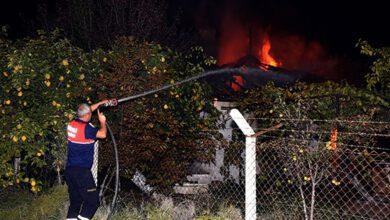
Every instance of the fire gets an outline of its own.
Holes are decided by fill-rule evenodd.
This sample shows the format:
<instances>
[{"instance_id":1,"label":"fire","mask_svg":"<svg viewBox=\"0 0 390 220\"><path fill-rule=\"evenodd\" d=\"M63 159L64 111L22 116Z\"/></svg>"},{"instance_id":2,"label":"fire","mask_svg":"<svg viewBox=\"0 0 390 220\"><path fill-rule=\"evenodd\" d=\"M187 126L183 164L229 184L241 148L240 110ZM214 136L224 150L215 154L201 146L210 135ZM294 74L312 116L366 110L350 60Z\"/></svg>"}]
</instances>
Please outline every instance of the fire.
<instances>
[{"instance_id":1,"label":"fire","mask_svg":"<svg viewBox=\"0 0 390 220\"><path fill-rule=\"evenodd\" d=\"M235 75L234 77L233 75L234 80L235 81L231 83L230 87L235 91L239 91L241 88L242 87L244 86L244 78L243 80L242 76Z\"/></svg>"},{"instance_id":2,"label":"fire","mask_svg":"<svg viewBox=\"0 0 390 220\"><path fill-rule=\"evenodd\" d=\"M334 129L332 129L331 133L330 140L328 148L330 150L336 150L337 146L338 131L335 127Z\"/></svg>"},{"instance_id":3,"label":"fire","mask_svg":"<svg viewBox=\"0 0 390 220\"><path fill-rule=\"evenodd\" d=\"M259 52L259 57L261 62L268 65L276 67L279 66L281 66L281 62L276 61L276 59L271 56L270 53L271 47L271 43L267 34L263 41L262 46Z\"/></svg>"}]
</instances>

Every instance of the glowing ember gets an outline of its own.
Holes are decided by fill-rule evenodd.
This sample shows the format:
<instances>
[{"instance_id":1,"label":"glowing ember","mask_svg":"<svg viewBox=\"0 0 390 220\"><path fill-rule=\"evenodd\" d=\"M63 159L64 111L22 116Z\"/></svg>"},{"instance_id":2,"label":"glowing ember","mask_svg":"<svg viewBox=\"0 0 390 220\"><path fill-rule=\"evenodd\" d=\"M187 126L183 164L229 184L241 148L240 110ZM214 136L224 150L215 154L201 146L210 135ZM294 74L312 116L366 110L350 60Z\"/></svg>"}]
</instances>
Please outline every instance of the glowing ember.
<instances>
[{"instance_id":1,"label":"glowing ember","mask_svg":"<svg viewBox=\"0 0 390 220\"><path fill-rule=\"evenodd\" d=\"M266 37L264 38L262 46L259 52L259 57L261 62L265 64L277 67L277 66L281 66L281 62L278 62L270 55L271 43L268 36L266 34Z\"/></svg>"},{"instance_id":2,"label":"glowing ember","mask_svg":"<svg viewBox=\"0 0 390 220\"><path fill-rule=\"evenodd\" d=\"M338 131L335 127L333 130L332 128L330 139L330 143L328 147L329 150L336 150L337 147L337 143Z\"/></svg>"},{"instance_id":3,"label":"glowing ember","mask_svg":"<svg viewBox=\"0 0 390 220\"><path fill-rule=\"evenodd\" d=\"M242 76L235 75L234 77L233 75L234 80L235 81L231 83L230 86L234 91L239 91L241 88L242 87L244 86L244 81L242 77Z\"/></svg>"}]
</instances>

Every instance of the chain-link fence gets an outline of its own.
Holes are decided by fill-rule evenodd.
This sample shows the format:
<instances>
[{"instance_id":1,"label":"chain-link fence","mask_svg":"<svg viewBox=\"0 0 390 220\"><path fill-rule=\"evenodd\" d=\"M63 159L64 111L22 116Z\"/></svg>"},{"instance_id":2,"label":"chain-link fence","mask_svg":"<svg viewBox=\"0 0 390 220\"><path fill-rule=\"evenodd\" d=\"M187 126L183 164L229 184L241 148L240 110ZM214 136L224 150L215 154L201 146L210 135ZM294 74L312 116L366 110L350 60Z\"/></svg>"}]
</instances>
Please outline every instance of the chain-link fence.
<instances>
[{"instance_id":1,"label":"chain-link fence","mask_svg":"<svg viewBox=\"0 0 390 220\"><path fill-rule=\"evenodd\" d=\"M256 140L254 151L255 158L250 165L246 156L248 149L248 136L243 135L241 126L237 127L229 117L225 121L227 126L220 129L225 141L217 143L213 159L209 163L194 162L186 178L171 187L159 188L148 185L147 178L140 172L136 173L131 182L121 182L120 202L132 201L132 205L118 205L128 211L128 215L122 218L147 219L315 219L390 219L390 148L388 148L389 131L389 122L351 121L332 121L292 119L274 120L247 117L250 125L257 133L251 137ZM264 129L263 124L259 125L259 121L268 121L272 129ZM250 193L251 187L248 181L253 181L256 190ZM326 130L321 124L330 124ZM248 180L248 172L251 176Z\"/></svg>"}]
</instances>

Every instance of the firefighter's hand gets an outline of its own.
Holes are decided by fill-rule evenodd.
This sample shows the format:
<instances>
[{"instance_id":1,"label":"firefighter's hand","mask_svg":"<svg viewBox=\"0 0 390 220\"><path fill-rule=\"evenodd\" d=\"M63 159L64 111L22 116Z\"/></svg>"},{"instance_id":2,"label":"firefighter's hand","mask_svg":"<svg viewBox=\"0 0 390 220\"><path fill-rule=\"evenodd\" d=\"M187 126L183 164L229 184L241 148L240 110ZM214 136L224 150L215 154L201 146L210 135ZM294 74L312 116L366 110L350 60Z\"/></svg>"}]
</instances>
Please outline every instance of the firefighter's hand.
<instances>
[{"instance_id":1,"label":"firefighter's hand","mask_svg":"<svg viewBox=\"0 0 390 220\"><path fill-rule=\"evenodd\" d=\"M104 114L98 109L97 111L98 115L98 120L99 120L101 124L105 124L106 122L106 118Z\"/></svg>"}]
</instances>

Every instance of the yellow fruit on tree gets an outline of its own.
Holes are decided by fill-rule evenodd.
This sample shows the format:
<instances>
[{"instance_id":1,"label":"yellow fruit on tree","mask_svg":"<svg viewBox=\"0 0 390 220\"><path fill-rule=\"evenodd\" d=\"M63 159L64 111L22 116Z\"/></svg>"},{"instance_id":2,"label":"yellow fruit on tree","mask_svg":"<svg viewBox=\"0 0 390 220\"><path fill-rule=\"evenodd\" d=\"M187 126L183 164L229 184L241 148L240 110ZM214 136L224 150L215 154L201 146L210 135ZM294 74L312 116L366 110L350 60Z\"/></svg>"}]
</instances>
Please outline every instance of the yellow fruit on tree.
<instances>
[{"instance_id":1,"label":"yellow fruit on tree","mask_svg":"<svg viewBox=\"0 0 390 220\"><path fill-rule=\"evenodd\" d=\"M60 76L59 80L62 81L64 80L64 77L62 76Z\"/></svg>"},{"instance_id":2,"label":"yellow fruit on tree","mask_svg":"<svg viewBox=\"0 0 390 220\"><path fill-rule=\"evenodd\" d=\"M45 77L48 81L51 77L49 73L46 73L45 76Z\"/></svg>"},{"instance_id":3,"label":"yellow fruit on tree","mask_svg":"<svg viewBox=\"0 0 390 220\"><path fill-rule=\"evenodd\" d=\"M164 106L164 109L168 109L168 105L166 103Z\"/></svg>"},{"instance_id":4,"label":"yellow fruit on tree","mask_svg":"<svg viewBox=\"0 0 390 220\"><path fill-rule=\"evenodd\" d=\"M24 134L21 138L21 139L23 142L27 140L27 138Z\"/></svg>"},{"instance_id":5,"label":"yellow fruit on tree","mask_svg":"<svg viewBox=\"0 0 390 220\"><path fill-rule=\"evenodd\" d=\"M39 157L42 155L39 151L36 155Z\"/></svg>"},{"instance_id":6,"label":"yellow fruit on tree","mask_svg":"<svg viewBox=\"0 0 390 220\"><path fill-rule=\"evenodd\" d=\"M6 78L7 77L10 75L8 73L4 71L3 74Z\"/></svg>"},{"instance_id":7,"label":"yellow fruit on tree","mask_svg":"<svg viewBox=\"0 0 390 220\"><path fill-rule=\"evenodd\" d=\"M21 91L20 92L19 90L18 95L20 98L23 94L23 92Z\"/></svg>"},{"instance_id":8,"label":"yellow fruit on tree","mask_svg":"<svg viewBox=\"0 0 390 220\"><path fill-rule=\"evenodd\" d=\"M62 61L62 65L67 66L69 65L69 63L67 59L65 59Z\"/></svg>"},{"instance_id":9,"label":"yellow fruit on tree","mask_svg":"<svg viewBox=\"0 0 390 220\"><path fill-rule=\"evenodd\" d=\"M6 105L10 105L11 104L11 100L6 100L5 103Z\"/></svg>"},{"instance_id":10,"label":"yellow fruit on tree","mask_svg":"<svg viewBox=\"0 0 390 220\"><path fill-rule=\"evenodd\" d=\"M18 140L19 139L15 136L13 136L12 140L13 142L17 142Z\"/></svg>"},{"instance_id":11,"label":"yellow fruit on tree","mask_svg":"<svg viewBox=\"0 0 390 220\"><path fill-rule=\"evenodd\" d=\"M18 124L17 127L17 129L21 129L22 127L22 125Z\"/></svg>"},{"instance_id":12,"label":"yellow fruit on tree","mask_svg":"<svg viewBox=\"0 0 390 220\"><path fill-rule=\"evenodd\" d=\"M80 80L83 80L85 77L84 73L83 75L82 73L79 77Z\"/></svg>"}]
</instances>

